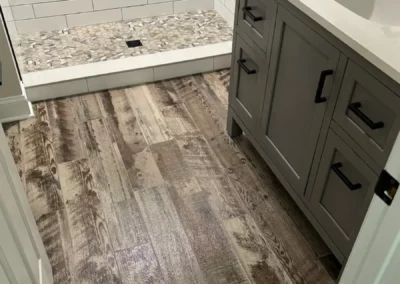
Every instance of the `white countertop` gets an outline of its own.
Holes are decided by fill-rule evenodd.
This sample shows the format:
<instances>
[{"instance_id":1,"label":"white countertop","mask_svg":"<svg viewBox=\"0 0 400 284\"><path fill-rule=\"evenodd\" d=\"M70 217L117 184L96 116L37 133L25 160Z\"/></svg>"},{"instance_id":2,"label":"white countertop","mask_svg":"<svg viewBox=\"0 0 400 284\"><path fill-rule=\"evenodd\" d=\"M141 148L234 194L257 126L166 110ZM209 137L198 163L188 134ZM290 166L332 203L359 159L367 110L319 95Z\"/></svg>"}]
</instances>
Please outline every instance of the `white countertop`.
<instances>
[{"instance_id":1,"label":"white countertop","mask_svg":"<svg viewBox=\"0 0 400 284\"><path fill-rule=\"evenodd\" d=\"M287 0L290 2L352 48L385 73L400 84L400 26L385 26L365 19L349 10L333 0Z\"/></svg>"}]
</instances>

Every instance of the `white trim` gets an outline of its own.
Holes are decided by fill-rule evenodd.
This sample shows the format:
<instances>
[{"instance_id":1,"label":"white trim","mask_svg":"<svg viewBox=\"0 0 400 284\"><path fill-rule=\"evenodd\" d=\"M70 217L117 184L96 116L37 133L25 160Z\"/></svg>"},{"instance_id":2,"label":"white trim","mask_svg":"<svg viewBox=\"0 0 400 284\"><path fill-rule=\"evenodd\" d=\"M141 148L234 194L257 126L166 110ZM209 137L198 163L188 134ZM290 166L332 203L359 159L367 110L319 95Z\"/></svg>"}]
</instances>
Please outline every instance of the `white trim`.
<instances>
[{"instance_id":1,"label":"white trim","mask_svg":"<svg viewBox=\"0 0 400 284\"><path fill-rule=\"evenodd\" d=\"M183 49L164 52L121 59L92 63L62 68L48 70L29 73L22 75L24 84L26 88L55 83L110 74L147 68L195 60L223 55L230 54L232 49L232 41L196 47Z\"/></svg>"},{"instance_id":2,"label":"white trim","mask_svg":"<svg viewBox=\"0 0 400 284\"><path fill-rule=\"evenodd\" d=\"M64 97L91 92L123 87L152 82L163 79L189 75L201 72L207 72L230 67L231 61L226 59L230 57L232 46L232 41L222 43L165 52L128 58L55 69L31 73L23 74L23 78L26 88L27 97L31 102ZM170 67L175 72L169 73L170 77L159 75L166 66Z\"/></svg>"}]
</instances>

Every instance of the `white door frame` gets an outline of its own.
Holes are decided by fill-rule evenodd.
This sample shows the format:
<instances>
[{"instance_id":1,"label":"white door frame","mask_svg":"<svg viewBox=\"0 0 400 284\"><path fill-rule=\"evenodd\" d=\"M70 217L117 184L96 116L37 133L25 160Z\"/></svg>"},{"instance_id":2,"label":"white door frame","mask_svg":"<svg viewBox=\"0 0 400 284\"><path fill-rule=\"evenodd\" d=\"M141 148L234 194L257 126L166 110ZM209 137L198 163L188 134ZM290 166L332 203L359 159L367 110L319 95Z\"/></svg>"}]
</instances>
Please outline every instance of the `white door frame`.
<instances>
[{"instance_id":1,"label":"white door frame","mask_svg":"<svg viewBox=\"0 0 400 284\"><path fill-rule=\"evenodd\" d=\"M3 16L0 16L0 94L0 122L6 122L25 119L33 116L33 112L32 107L26 96L25 89L21 80L10 42Z\"/></svg>"},{"instance_id":2,"label":"white door frame","mask_svg":"<svg viewBox=\"0 0 400 284\"><path fill-rule=\"evenodd\" d=\"M354 247L343 273L340 284L394 284L400 283L400 194L397 194L390 206L385 203L376 195L374 196ZM400 133L385 168L385 170L395 179L400 182Z\"/></svg>"}]
</instances>

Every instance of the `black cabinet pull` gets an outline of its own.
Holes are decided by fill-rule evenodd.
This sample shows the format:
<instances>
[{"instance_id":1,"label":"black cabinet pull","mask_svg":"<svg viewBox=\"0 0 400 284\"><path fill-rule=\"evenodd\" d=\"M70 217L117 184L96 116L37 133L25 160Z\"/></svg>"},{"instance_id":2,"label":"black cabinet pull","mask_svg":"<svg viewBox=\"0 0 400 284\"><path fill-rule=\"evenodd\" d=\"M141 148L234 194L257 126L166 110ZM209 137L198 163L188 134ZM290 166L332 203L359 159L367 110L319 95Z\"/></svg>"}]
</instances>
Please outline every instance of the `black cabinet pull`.
<instances>
[{"instance_id":1,"label":"black cabinet pull","mask_svg":"<svg viewBox=\"0 0 400 284\"><path fill-rule=\"evenodd\" d=\"M255 16L252 12L252 8L250 7L243 7L242 10L253 22L255 22L263 20L263 17L259 16Z\"/></svg>"},{"instance_id":2,"label":"black cabinet pull","mask_svg":"<svg viewBox=\"0 0 400 284\"><path fill-rule=\"evenodd\" d=\"M373 130L382 128L384 127L384 123L382 122L374 122L361 111L360 108L363 105L359 102L357 102L349 104L349 109L352 111L365 123Z\"/></svg>"},{"instance_id":3,"label":"black cabinet pull","mask_svg":"<svg viewBox=\"0 0 400 284\"><path fill-rule=\"evenodd\" d=\"M315 99L315 103L322 103L327 101L327 99L321 96L324 88L325 81L327 76L331 75L335 72L332 70L325 70L321 72L317 90L316 93Z\"/></svg>"},{"instance_id":4,"label":"black cabinet pull","mask_svg":"<svg viewBox=\"0 0 400 284\"><path fill-rule=\"evenodd\" d=\"M244 64L246 61L245 59L239 59L237 62L240 66L248 75L255 74L256 74L256 70L252 69L254 70L247 69L249 68Z\"/></svg>"},{"instance_id":5,"label":"black cabinet pull","mask_svg":"<svg viewBox=\"0 0 400 284\"><path fill-rule=\"evenodd\" d=\"M331 165L331 168L339 177L346 185L351 191L359 189L363 186L360 183L354 184L340 171L340 168L343 166L341 162Z\"/></svg>"}]
</instances>

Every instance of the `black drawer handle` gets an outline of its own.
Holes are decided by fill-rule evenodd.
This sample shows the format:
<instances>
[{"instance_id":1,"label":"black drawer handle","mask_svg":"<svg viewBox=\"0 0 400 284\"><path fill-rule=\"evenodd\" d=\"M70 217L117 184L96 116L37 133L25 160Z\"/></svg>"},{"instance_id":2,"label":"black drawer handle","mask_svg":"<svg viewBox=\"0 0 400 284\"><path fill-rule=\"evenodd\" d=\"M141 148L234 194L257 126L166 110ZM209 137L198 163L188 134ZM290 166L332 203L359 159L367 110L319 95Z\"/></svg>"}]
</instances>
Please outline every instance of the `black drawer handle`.
<instances>
[{"instance_id":1,"label":"black drawer handle","mask_svg":"<svg viewBox=\"0 0 400 284\"><path fill-rule=\"evenodd\" d=\"M252 12L252 8L250 7L243 7L242 10L253 22L262 21L263 19L263 17L259 16L255 16Z\"/></svg>"},{"instance_id":2,"label":"black drawer handle","mask_svg":"<svg viewBox=\"0 0 400 284\"><path fill-rule=\"evenodd\" d=\"M244 64L246 61L245 59L239 59L237 62L240 66L248 75L255 74L256 74L256 70L252 69L254 70L247 69L249 68Z\"/></svg>"},{"instance_id":3,"label":"black drawer handle","mask_svg":"<svg viewBox=\"0 0 400 284\"><path fill-rule=\"evenodd\" d=\"M317 90L316 93L315 99L315 103L322 103L327 101L327 99L323 97L322 96L323 91L325 82L327 76L331 75L335 72L332 70L325 70L321 72Z\"/></svg>"},{"instance_id":4,"label":"black drawer handle","mask_svg":"<svg viewBox=\"0 0 400 284\"><path fill-rule=\"evenodd\" d=\"M363 105L359 102L357 102L349 104L349 109L352 111L364 122L373 130L382 128L384 127L384 123L382 122L375 122L375 123L360 110L360 107Z\"/></svg>"},{"instance_id":5,"label":"black drawer handle","mask_svg":"<svg viewBox=\"0 0 400 284\"><path fill-rule=\"evenodd\" d=\"M343 166L341 162L331 165L331 168L339 177L346 185L351 191L359 189L362 187L360 183L354 184L340 171L340 168Z\"/></svg>"}]
</instances>

